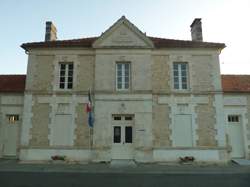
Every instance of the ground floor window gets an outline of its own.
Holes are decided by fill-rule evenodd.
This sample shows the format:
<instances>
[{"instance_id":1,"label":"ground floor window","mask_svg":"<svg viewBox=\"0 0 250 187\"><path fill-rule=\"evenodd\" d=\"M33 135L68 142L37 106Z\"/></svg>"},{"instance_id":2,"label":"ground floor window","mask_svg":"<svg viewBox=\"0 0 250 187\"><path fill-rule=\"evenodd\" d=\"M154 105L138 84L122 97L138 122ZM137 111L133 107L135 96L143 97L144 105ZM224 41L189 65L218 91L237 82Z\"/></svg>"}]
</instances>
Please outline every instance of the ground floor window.
<instances>
[{"instance_id":1,"label":"ground floor window","mask_svg":"<svg viewBox=\"0 0 250 187\"><path fill-rule=\"evenodd\" d=\"M13 114L9 114L8 113L7 118L9 124L14 124L19 121L19 115Z\"/></svg>"}]
</instances>

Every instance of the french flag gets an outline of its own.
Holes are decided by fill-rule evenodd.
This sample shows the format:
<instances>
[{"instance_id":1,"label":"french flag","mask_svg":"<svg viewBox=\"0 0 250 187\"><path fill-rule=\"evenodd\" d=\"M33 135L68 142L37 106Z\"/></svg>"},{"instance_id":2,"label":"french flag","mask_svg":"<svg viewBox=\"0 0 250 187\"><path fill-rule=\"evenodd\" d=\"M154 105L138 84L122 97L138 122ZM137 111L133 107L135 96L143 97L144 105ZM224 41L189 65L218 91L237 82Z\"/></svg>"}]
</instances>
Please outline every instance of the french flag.
<instances>
[{"instance_id":1,"label":"french flag","mask_svg":"<svg viewBox=\"0 0 250 187\"><path fill-rule=\"evenodd\" d=\"M92 110L92 106L91 93L89 89L88 96L88 103L86 105L86 111L88 114L88 123L89 127L93 127L94 120L93 117Z\"/></svg>"}]
</instances>

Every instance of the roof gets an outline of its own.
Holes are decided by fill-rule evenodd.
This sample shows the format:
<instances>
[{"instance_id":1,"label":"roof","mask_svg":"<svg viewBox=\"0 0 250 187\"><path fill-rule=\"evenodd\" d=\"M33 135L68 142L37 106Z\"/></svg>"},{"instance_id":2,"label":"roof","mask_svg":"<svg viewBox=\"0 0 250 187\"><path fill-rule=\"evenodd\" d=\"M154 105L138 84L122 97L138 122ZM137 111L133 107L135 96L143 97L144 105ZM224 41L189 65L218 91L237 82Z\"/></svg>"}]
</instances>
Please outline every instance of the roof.
<instances>
[{"instance_id":1,"label":"roof","mask_svg":"<svg viewBox=\"0 0 250 187\"><path fill-rule=\"evenodd\" d=\"M162 38L152 37L148 37L153 43L156 49L157 48L215 48L222 49L226 47L224 43L219 43L203 42L187 40L178 40ZM32 48L41 48L62 47L77 47L92 48L92 44L100 37L90 37L88 38L84 38L68 40L67 40L45 41L41 42L23 43L21 46L23 49L28 50Z\"/></svg>"},{"instance_id":2,"label":"roof","mask_svg":"<svg viewBox=\"0 0 250 187\"><path fill-rule=\"evenodd\" d=\"M0 92L14 92L18 93L20 92L24 92L25 88L25 83L26 75L0 75Z\"/></svg>"},{"instance_id":3,"label":"roof","mask_svg":"<svg viewBox=\"0 0 250 187\"><path fill-rule=\"evenodd\" d=\"M245 93L250 92L250 75L222 75L222 87L224 92L228 92L232 93L235 92L235 93L239 92L243 92Z\"/></svg>"}]
</instances>

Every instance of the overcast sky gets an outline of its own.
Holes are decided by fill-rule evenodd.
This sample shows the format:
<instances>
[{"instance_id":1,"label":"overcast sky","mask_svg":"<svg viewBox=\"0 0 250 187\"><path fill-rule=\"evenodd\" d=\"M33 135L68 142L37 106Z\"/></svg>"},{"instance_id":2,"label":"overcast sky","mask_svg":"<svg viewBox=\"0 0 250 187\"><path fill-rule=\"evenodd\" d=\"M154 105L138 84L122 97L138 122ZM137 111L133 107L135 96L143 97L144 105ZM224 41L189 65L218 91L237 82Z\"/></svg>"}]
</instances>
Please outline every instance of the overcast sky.
<instances>
[{"instance_id":1,"label":"overcast sky","mask_svg":"<svg viewBox=\"0 0 250 187\"><path fill-rule=\"evenodd\" d=\"M250 74L250 19L250 0L0 0L0 21L1 25L0 44L0 56L1 62L0 74L26 74L27 56L24 50L20 48L21 44L27 42L44 41L45 23L48 20L55 22L58 32L58 39L67 39L94 36L98 36L103 32L123 15L124 15L142 31L147 33L150 36L178 39L190 40L190 25L194 18L202 18L203 28L203 35L204 41L215 42L222 42L226 44L227 48L223 50L220 57L221 71L224 74Z\"/></svg>"}]
</instances>

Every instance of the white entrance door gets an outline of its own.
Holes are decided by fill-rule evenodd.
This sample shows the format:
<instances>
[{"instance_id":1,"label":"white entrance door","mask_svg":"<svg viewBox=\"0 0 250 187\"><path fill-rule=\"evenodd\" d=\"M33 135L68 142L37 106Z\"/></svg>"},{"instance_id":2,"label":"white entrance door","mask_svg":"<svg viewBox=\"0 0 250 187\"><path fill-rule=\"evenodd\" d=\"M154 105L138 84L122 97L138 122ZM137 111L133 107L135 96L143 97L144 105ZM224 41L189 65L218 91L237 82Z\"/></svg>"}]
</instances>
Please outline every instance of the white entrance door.
<instances>
[{"instance_id":1,"label":"white entrance door","mask_svg":"<svg viewBox=\"0 0 250 187\"><path fill-rule=\"evenodd\" d=\"M181 147L192 147L193 145L192 127L192 124L191 115L175 115L174 119L173 132L173 140L174 146Z\"/></svg>"},{"instance_id":2,"label":"white entrance door","mask_svg":"<svg viewBox=\"0 0 250 187\"><path fill-rule=\"evenodd\" d=\"M69 146L73 143L71 143L72 133L72 129L71 131L72 125L72 120L71 115L56 115L55 119L55 123L51 125L53 125L53 140L52 138L53 145L62 146Z\"/></svg>"},{"instance_id":3,"label":"white entrance door","mask_svg":"<svg viewBox=\"0 0 250 187\"><path fill-rule=\"evenodd\" d=\"M231 157L234 158L243 158L244 156L244 148L243 133L241 121L239 120L235 120L236 118L235 116L235 119L231 118L234 120L228 121L228 127L229 143L232 148ZM239 117L237 118L239 119Z\"/></svg>"},{"instance_id":4,"label":"white entrance door","mask_svg":"<svg viewBox=\"0 0 250 187\"><path fill-rule=\"evenodd\" d=\"M7 118L6 122L4 126L4 140L3 155L6 156L16 156L17 152L17 145L19 124L19 120L16 120L17 116L18 115L8 115Z\"/></svg>"},{"instance_id":5,"label":"white entrance door","mask_svg":"<svg viewBox=\"0 0 250 187\"><path fill-rule=\"evenodd\" d=\"M126 121L124 120L128 118L125 116L121 116L119 117L121 120L117 122L117 121L113 124L112 128L113 134L112 132L113 137L112 142L112 159L133 159L133 127L131 121ZM129 119L132 119L130 116Z\"/></svg>"}]
</instances>

